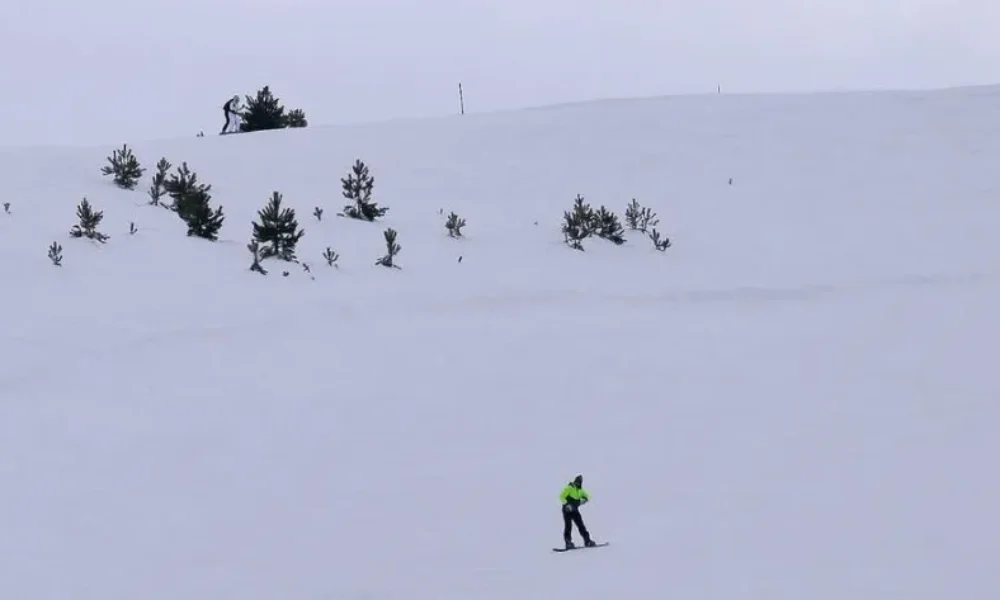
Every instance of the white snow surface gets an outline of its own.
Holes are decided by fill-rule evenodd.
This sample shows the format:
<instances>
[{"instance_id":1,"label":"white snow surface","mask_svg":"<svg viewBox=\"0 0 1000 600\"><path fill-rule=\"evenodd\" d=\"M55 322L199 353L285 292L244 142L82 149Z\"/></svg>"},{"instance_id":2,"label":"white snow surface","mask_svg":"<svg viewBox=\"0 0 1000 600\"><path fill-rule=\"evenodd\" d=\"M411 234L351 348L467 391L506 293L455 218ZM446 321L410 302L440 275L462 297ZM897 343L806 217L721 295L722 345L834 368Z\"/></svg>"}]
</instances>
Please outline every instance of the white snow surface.
<instances>
[{"instance_id":1,"label":"white snow surface","mask_svg":"<svg viewBox=\"0 0 1000 600\"><path fill-rule=\"evenodd\" d=\"M114 147L2 151L0 176L11 214L0 213L0 280L3 286L0 372L0 596L13 600L624 599L683 598L687 600L993 599L1000 590L1000 235L1000 88L924 92L682 97L601 102L486 115L129 143L148 170L136 191L121 191L99 172ZM674 247L662 253L633 231L624 247L589 239L581 253L564 245L559 222L577 194L622 214L632 197L656 211ZM145 192L159 157L190 164L227 214L219 242L190 239L175 214L147 204ZM313 273L267 261L268 277L249 272L251 222L274 190L281 191L306 231L297 252ZM605 548L562 554L558 492L578 472L592 496L583 517ZM375 225L341 218L340 180L357 157L371 166L377 200L391 210ZM68 236L83 196L105 214L106 246ZM376 266L386 226L399 230L401 271ZM447 237L443 217L453 210L468 220L464 240ZM45 256L53 240L63 245L63 266L56 269ZM341 254L338 270L320 258L327 245Z\"/></svg>"}]
</instances>

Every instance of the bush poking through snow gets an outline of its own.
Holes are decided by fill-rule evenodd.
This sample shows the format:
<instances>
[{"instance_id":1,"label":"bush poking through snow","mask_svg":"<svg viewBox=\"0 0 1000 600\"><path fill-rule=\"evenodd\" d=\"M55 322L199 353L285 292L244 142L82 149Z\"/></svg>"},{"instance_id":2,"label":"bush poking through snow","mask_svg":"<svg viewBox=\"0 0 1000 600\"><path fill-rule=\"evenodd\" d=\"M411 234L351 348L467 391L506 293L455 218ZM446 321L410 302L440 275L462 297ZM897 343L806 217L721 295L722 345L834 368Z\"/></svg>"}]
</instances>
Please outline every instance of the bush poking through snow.
<instances>
[{"instance_id":1,"label":"bush poking through snow","mask_svg":"<svg viewBox=\"0 0 1000 600\"><path fill-rule=\"evenodd\" d=\"M260 263L260 252L259 243L253 239L252 241L248 243L247 248L252 254L253 258L253 262L249 269L252 272L257 272L263 275L267 275L267 272Z\"/></svg>"},{"instance_id":2,"label":"bush poking through snow","mask_svg":"<svg viewBox=\"0 0 1000 600\"><path fill-rule=\"evenodd\" d=\"M617 245L621 245L625 243L624 230L616 214L602 206L598 210L594 215L594 219L591 228L595 235L603 239L605 239Z\"/></svg>"},{"instance_id":3,"label":"bush poking through snow","mask_svg":"<svg viewBox=\"0 0 1000 600\"><path fill-rule=\"evenodd\" d=\"M4 211L6 214L10 214L10 202L5 202L3 205Z\"/></svg>"},{"instance_id":4,"label":"bush poking through snow","mask_svg":"<svg viewBox=\"0 0 1000 600\"><path fill-rule=\"evenodd\" d=\"M617 245L625 244L624 231L617 215L602 205L596 212L579 194L575 199L572 211L565 211L562 229L566 243L572 248L578 250L584 250L582 243L586 238L594 235L612 242Z\"/></svg>"},{"instance_id":5,"label":"bush poking through snow","mask_svg":"<svg viewBox=\"0 0 1000 600\"><path fill-rule=\"evenodd\" d=\"M398 265L394 264L394 258L401 250L401 246L396 243L397 233L394 229L388 228L384 233L384 238L386 242L387 249L387 253L375 263L375 264L391 268L401 269Z\"/></svg>"},{"instance_id":6,"label":"bush poking through snow","mask_svg":"<svg viewBox=\"0 0 1000 600\"><path fill-rule=\"evenodd\" d=\"M462 237L461 229L467 224L464 218L460 218L456 213L452 212L448 216L445 226L448 231L449 236L454 237Z\"/></svg>"},{"instance_id":7,"label":"bush poking through snow","mask_svg":"<svg viewBox=\"0 0 1000 600\"><path fill-rule=\"evenodd\" d=\"M177 172L169 176L162 184L165 191L172 199L169 209L180 213L181 205L183 200L197 190L202 190L209 192L211 186L199 183L197 179L197 174L191 172L185 161L181 166L177 168Z\"/></svg>"},{"instance_id":8,"label":"bush poking through snow","mask_svg":"<svg viewBox=\"0 0 1000 600\"><path fill-rule=\"evenodd\" d=\"M310 279L311 280L315 281L315 277L312 273L311 268L308 263L304 262L300 263L302 267L304 272L309 275Z\"/></svg>"},{"instance_id":9,"label":"bush poking through snow","mask_svg":"<svg viewBox=\"0 0 1000 600\"><path fill-rule=\"evenodd\" d=\"M102 168L102 172L105 176L114 175L113 181L116 185L124 189L133 190L145 171L140 165L138 160L126 144L119 150L115 150L112 155L106 158L111 165Z\"/></svg>"},{"instance_id":10,"label":"bush poking through snow","mask_svg":"<svg viewBox=\"0 0 1000 600\"><path fill-rule=\"evenodd\" d=\"M659 222L656 213L647 207L643 207L633 198L631 202L628 206L625 213L626 222L629 228L633 230L637 230L646 235L650 227L655 227Z\"/></svg>"},{"instance_id":11,"label":"bush poking through snow","mask_svg":"<svg viewBox=\"0 0 1000 600\"><path fill-rule=\"evenodd\" d=\"M48 257L52 262L56 266L61 266L62 256L62 246L54 241L50 246L48 250Z\"/></svg>"},{"instance_id":12,"label":"bush poking through snow","mask_svg":"<svg viewBox=\"0 0 1000 600\"><path fill-rule=\"evenodd\" d=\"M177 170L177 173L171 175L163 185L166 191L171 197L173 201L170 207L188 226L187 235L215 241L224 221L223 208L220 206L213 211L210 206L211 194L211 185L202 184L197 181L197 174L190 171L185 161Z\"/></svg>"},{"instance_id":13,"label":"bush poking through snow","mask_svg":"<svg viewBox=\"0 0 1000 600\"><path fill-rule=\"evenodd\" d=\"M103 243L105 243L110 237L97 231L97 228L103 219L103 211L95 211L85 197L78 206L77 211L77 215L79 219L79 223L71 228L70 235L75 238L80 238L84 237Z\"/></svg>"},{"instance_id":14,"label":"bush poking through snow","mask_svg":"<svg viewBox=\"0 0 1000 600\"><path fill-rule=\"evenodd\" d=\"M318 222L322 220L323 209L319 207L314 207L313 215L314 215Z\"/></svg>"},{"instance_id":15,"label":"bush poking through snow","mask_svg":"<svg viewBox=\"0 0 1000 600\"><path fill-rule=\"evenodd\" d=\"M328 246L323 253L323 257L327 262L328 266L339 267L336 263L340 256Z\"/></svg>"},{"instance_id":16,"label":"bush poking through snow","mask_svg":"<svg viewBox=\"0 0 1000 600\"><path fill-rule=\"evenodd\" d=\"M134 235L136 234L138 230L135 225L134 222L130 222L130 226L129 233L130 235Z\"/></svg>"},{"instance_id":17,"label":"bush poking through snow","mask_svg":"<svg viewBox=\"0 0 1000 600\"><path fill-rule=\"evenodd\" d=\"M593 233L592 225L594 218L594 213L589 204L586 204L582 196L578 195L574 202L572 210L564 212L564 222L562 226L562 233L564 234L565 242L572 248L578 250L583 251L582 241L588 237Z\"/></svg>"},{"instance_id":18,"label":"bush poking through snow","mask_svg":"<svg viewBox=\"0 0 1000 600\"><path fill-rule=\"evenodd\" d=\"M196 237L212 241L216 241L224 221L223 207L219 206L213 211L210 206L211 194L205 189L196 189L184 197L182 204L183 212L179 209L179 213L188 226L187 236Z\"/></svg>"},{"instance_id":19,"label":"bush poking through snow","mask_svg":"<svg viewBox=\"0 0 1000 600\"><path fill-rule=\"evenodd\" d=\"M295 250L298 242L304 234L304 230L300 229L297 222L294 209L281 207L283 197L279 192L275 191L264 208L258 212L259 222L252 223L254 240L261 244L261 258L275 258L286 261L296 261Z\"/></svg>"},{"instance_id":20,"label":"bush poking through snow","mask_svg":"<svg viewBox=\"0 0 1000 600\"><path fill-rule=\"evenodd\" d=\"M385 215L389 211L388 207L380 207L371 199L374 185L374 177L370 175L368 166L360 160L356 161L347 177L341 179L343 196L354 203L346 205L343 210L343 216L361 220L372 221Z\"/></svg>"},{"instance_id":21,"label":"bush poking through snow","mask_svg":"<svg viewBox=\"0 0 1000 600\"><path fill-rule=\"evenodd\" d=\"M167 174L172 165L168 162L166 158L161 158L156 165L156 172L152 179L151 185L147 193L150 197L149 205L160 206L160 200L167 192L165 186L167 179ZM168 207L164 205L165 208L170 208Z\"/></svg>"},{"instance_id":22,"label":"bush poking through snow","mask_svg":"<svg viewBox=\"0 0 1000 600\"><path fill-rule=\"evenodd\" d=\"M292 109L287 114L285 120L285 126L289 128L305 128L308 124L305 113L302 109Z\"/></svg>"},{"instance_id":23,"label":"bush poking through snow","mask_svg":"<svg viewBox=\"0 0 1000 600\"><path fill-rule=\"evenodd\" d=\"M649 236L654 245L655 248L660 251L664 251L672 245L669 239L665 237L661 239L661 235L654 227L649 234Z\"/></svg>"}]
</instances>

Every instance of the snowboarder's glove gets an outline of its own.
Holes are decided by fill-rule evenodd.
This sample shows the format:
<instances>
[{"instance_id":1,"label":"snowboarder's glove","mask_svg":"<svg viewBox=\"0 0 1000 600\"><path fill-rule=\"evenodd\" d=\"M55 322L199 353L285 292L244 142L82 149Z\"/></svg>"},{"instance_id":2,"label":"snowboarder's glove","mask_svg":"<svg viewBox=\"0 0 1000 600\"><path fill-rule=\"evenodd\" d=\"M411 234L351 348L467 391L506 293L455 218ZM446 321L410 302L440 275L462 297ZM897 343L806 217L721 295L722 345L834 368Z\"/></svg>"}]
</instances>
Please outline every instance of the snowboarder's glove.
<instances>
[{"instance_id":1,"label":"snowboarder's glove","mask_svg":"<svg viewBox=\"0 0 1000 600\"><path fill-rule=\"evenodd\" d=\"M563 511L567 513L569 513L573 511L573 507L570 503L565 503L563 506Z\"/></svg>"}]
</instances>

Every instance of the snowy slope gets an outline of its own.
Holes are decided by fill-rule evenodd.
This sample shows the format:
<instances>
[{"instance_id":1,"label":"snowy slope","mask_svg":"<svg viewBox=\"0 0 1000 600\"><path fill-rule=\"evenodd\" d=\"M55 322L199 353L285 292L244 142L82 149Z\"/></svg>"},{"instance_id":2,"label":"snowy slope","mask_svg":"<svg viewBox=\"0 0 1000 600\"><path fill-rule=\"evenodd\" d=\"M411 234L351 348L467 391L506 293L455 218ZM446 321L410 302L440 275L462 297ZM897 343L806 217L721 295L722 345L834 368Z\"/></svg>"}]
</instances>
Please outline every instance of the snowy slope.
<instances>
[{"instance_id":1,"label":"snowy slope","mask_svg":"<svg viewBox=\"0 0 1000 600\"><path fill-rule=\"evenodd\" d=\"M145 204L150 171L136 192L119 191L98 171L114 147L2 151L0 173L11 214L0 214L3 327L0 336L0 596L22 600L552 599L647 598L802 600L992 598L1000 587L1000 485L992 471L1000 449L1000 311L1000 170L1000 90L985 88L923 93L670 98L585 104L491 115L149 142L127 140L147 168L162 156L196 170L228 215L219 243L190 239L174 214ZM662 254L634 232L622 248L590 241L582 254L565 248L558 224L577 194L622 213L631 197L656 210L674 246ZM306 230L298 252L314 273L249 273L250 224L273 190L280 190ZM584 517L606 549L560 555L548 551L560 542L559 488L579 472L593 496ZM377 201L391 208L383 224L368 224L332 217L343 206L339 180L357 157L372 166ZM68 237L76 205L85 195L104 215L105 247ZM399 230L399 272L376 267L385 226ZM465 240L448 239L439 210L457 212L468 220ZM63 267L54 268L45 256L52 240L63 244ZM328 268L319 255L329 245L341 254L339 270Z\"/></svg>"}]
</instances>

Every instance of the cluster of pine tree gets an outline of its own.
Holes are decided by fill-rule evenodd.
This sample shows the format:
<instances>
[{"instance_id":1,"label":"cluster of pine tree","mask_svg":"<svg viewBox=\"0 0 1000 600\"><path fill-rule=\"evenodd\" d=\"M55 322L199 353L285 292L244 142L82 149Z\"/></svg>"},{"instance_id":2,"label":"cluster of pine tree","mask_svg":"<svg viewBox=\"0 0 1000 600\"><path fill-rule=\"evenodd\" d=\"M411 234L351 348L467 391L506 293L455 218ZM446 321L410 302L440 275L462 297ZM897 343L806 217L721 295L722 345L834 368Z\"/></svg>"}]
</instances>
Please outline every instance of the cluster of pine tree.
<instances>
[{"instance_id":1,"label":"cluster of pine tree","mask_svg":"<svg viewBox=\"0 0 1000 600\"><path fill-rule=\"evenodd\" d=\"M252 240L246 245L252 256L250 270L264 275L268 273L262 262L269 259L301 264L305 271L312 272L307 263L300 263L296 255L296 247L306 232L299 225L294 208L283 207L283 195L276 190L262 209L258 211L258 220L252 223ZM356 160L350 172L342 180L342 195L351 201L338 216L371 222L385 215L389 207L380 207L373 197L375 180L366 164L360 160ZM402 268L394 261L403 248L397 241L397 232L389 227L383 234L387 252L374 263L388 268ZM336 266L339 255L328 246L322 256L329 266ZM323 209L315 206L313 214L319 222L322 218Z\"/></svg>"},{"instance_id":2,"label":"cluster of pine tree","mask_svg":"<svg viewBox=\"0 0 1000 600\"><path fill-rule=\"evenodd\" d=\"M211 208L211 186L199 183L196 174L190 171L187 163L183 163L176 173L167 175L172 166L166 158L161 158L157 164L148 193L151 205L158 205L175 212L187 224L187 235L215 241L224 221L223 207ZM138 159L127 145L123 145L122 149L114 151L107 159L109 164L100 171L106 176L112 176L115 184L122 189L133 190L145 172ZM84 224L84 216L81 216L80 234L90 237ZM169 196L173 202L167 204L161 204L163 196ZM96 217L99 224L101 216L99 212ZM133 223L130 233L135 233L135 228Z\"/></svg>"},{"instance_id":3,"label":"cluster of pine tree","mask_svg":"<svg viewBox=\"0 0 1000 600\"><path fill-rule=\"evenodd\" d=\"M596 211L586 202L582 196L578 195L575 200L571 210L564 212L564 220L562 231L566 243L571 247L578 250L584 250L582 243L587 238L594 236L610 241L616 245L625 244L624 230L617 216L603 205Z\"/></svg>"},{"instance_id":4,"label":"cluster of pine tree","mask_svg":"<svg viewBox=\"0 0 1000 600\"><path fill-rule=\"evenodd\" d=\"M584 250L583 241L592 236L608 240L618 246L627 242L624 236L625 230L616 214L602 205L595 211L579 194L574 201L572 209L564 212L562 231L566 245L577 250ZM663 251L671 245L669 239L663 238L655 228L647 230L659 222L654 212L647 208L642 208L634 198L625 211L626 221L630 229L639 231L649 236L657 250Z\"/></svg>"},{"instance_id":5,"label":"cluster of pine tree","mask_svg":"<svg viewBox=\"0 0 1000 600\"><path fill-rule=\"evenodd\" d=\"M240 132L248 132L270 130L286 128L306 128L308 124L304 111L300 109L287 110L281 103L280 99L273 94L268 86L264 86L254 97L246 96L246 106L241 115Z\"/></svg>"},{"instance_id":6,"label":"cluster of pine tree","mask_svg":"<svg viewBox=\"0 0 1000 600\"><path fill-rule=\"evenodd\" d=\"M158 161L148 192L150 203L175 212L187 224L187 235L215 241L225 219L222 206L211 208L211 186L198 182L198 176L184 163L171 174L172 165L165 157ZM311 272L308 264L298 262L295 248L305 233L299 226L294 209L283 206L283 195L275 190L253 224L252 238L247 247L253 255L251 270L267 275L261 261L271 259L302 264L304 271ZM591 237L605 239L616 245L626 244L625 230L616 214L602 205L596 210L578 194L571 209L564 212L562 230L566 244L582 252L584 241ZM350 201L337 216L371 222L385 216L390 208L378 204L374 198L375 179L365 162L357 159L346 176L341 179L343 197ZM250 131L306 126L305 114L300 110L287 111L266 85L252 98L248 96L241 131ZM127 144L107 158L109 164L100 170L106 176L112 176L115 186L133 191L146 171ZM663 251L671 246L669 238L663 237L654 227L660 222L656 214L633 199L624 212L628 228L648 236L657 250ZM103 219L103 212L95 211L85 198L76 211L80 222L70 232L73 237L85 237L103 243L110 237L96 230ZM389 228L383 232L387 252L374 264L399 269L394 259L402 251L395 229ZM452 211L446 218L445 227L450 237L461 237L466 220ZM57 265L61 264L61 247L54 241L49 250L49 258ZM329 266L336 266L339 255L328 246L322 256ZM322 220L323 208L315 207L313 213L317 220ZM131 223L129 233L136 234L135 224ZM171 202L162 202L167 195ZM9 212L9 203L3 208Z\"/></svg>"}]
</instances>

